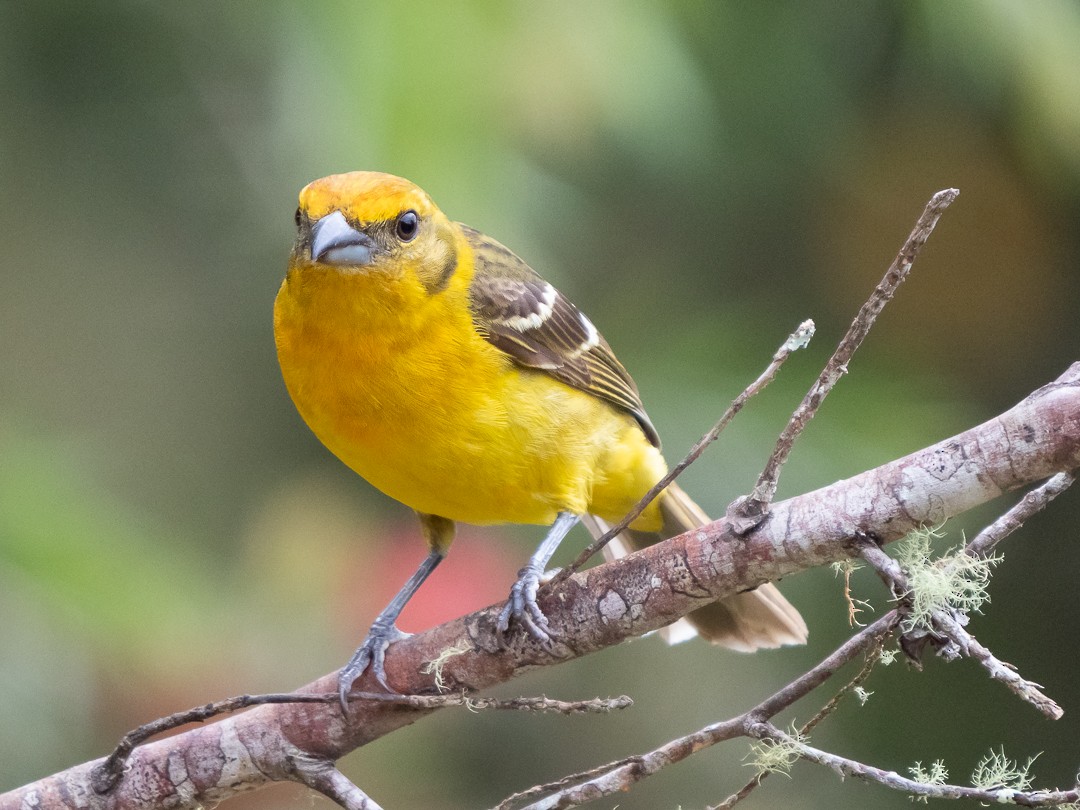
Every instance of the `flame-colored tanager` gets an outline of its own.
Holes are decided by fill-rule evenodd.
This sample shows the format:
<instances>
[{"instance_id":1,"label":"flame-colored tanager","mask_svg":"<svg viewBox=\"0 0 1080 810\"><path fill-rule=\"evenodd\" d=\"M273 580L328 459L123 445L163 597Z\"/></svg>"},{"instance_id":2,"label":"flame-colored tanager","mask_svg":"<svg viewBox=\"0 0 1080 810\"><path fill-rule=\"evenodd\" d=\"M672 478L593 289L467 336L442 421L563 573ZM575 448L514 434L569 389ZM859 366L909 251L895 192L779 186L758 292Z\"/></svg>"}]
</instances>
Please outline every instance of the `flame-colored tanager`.
<instances>
[{"instance_id":1,"label":"flame-colored tanager","mask_svg":"<svg viewBox=\"0 0 1080 810\"><path fill-rule=\"evenodd\" d=\"M547 621L536 602L537 587L548 561L569 529L583 517L594 534L623 517L666 471L658 437L632 379L588 317L505 246L474 229L448 219L423 190L403 178L377 172L352 172L315 180L301 191L296 216L297 234L286 277L276 298L274 317L277 350L286 386L306 424L335 455L374 486L417 512L430 554L378 618L340 677L342 699L368 665L385 687L384 654L388 644L403 636L394 623L404 605L449 550L456 522L546 524L552 528L514 585L499 624L504 632L513 618L538 638L547 639ZM698 610L689 617L698 633L716 643L745 651L805 641L807 627L795 609L769 584ZM709 518L673 483L642 514L620 540L632 549L701 525Z\"/></svg>"}]
</instances>

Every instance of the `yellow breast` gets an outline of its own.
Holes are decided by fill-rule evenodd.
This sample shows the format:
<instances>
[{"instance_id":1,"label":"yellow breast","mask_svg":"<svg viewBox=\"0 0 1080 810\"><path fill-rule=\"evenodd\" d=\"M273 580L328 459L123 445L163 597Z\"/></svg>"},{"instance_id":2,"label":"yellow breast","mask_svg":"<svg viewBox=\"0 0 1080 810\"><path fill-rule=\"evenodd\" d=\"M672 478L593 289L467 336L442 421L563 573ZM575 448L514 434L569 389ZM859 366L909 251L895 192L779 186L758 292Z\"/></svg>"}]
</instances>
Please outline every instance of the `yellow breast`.
<instances>
[{"instance_id":1,"label":"yellow breast","mask_svg":"<svg viewBox=\"0 0 1080 810\"><path fill-rule=\"evenodd\" d=\"M396 277L378 273L341 273L332 268L307 266L290 270L275 302L275 337L286 386L304 420L323 443L347 465L383 492L416 510L470 523L550 523L559 511L591 512L612 521L621 517L664 472L664 462L630 416L589 395L569 387L540 372L521 368L475 332L467 304L466 274L436 296L404 274ZM658 521L651 512L642 520L647 526Z\"/></svg>"}]
</instances>

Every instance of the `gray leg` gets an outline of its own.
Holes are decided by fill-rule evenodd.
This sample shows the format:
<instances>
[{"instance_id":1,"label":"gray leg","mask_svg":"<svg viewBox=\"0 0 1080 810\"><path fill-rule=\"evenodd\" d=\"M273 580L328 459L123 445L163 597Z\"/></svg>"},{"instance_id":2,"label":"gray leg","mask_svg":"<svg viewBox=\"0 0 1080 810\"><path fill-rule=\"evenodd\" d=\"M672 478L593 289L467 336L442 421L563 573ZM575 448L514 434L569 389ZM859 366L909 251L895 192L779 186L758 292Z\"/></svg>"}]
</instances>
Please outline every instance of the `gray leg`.
<instances>
[{"instance_id":1,"label":"gray leg","mask_svg":"<svg viewBox=\"0 0 1080 810\"><path fill-rule=\"evenodd\" d=\"M536 600L540 579L546 570L547 564L567 534L580 520L578 515L567 512L560 512L541 544L530 558L526 566L519 571L519 576L512 588L509 600L500 615L497 627L503 634L509 629L511 618L524 625L531 635L539 641L547 642L551 639L547 631L548 621L539 607Z\"/></svg>"},{"instance_id":2,"label":"gray leg","mask_svg":"<svg viewBox=\"0 0 1080 810\"><path fill-rule=\"evenodd\" d=\"M374 621L367 636L339 675L339 695L343 710L347 708L347 696L354 682L370 664L377 681L389 692L395 692L387 685L384 667L385 651L391 643L409 636L397 628L395 622L409 600L446 555L443 551L433 549L398 593Z\"/></svg>"}]
</instances>

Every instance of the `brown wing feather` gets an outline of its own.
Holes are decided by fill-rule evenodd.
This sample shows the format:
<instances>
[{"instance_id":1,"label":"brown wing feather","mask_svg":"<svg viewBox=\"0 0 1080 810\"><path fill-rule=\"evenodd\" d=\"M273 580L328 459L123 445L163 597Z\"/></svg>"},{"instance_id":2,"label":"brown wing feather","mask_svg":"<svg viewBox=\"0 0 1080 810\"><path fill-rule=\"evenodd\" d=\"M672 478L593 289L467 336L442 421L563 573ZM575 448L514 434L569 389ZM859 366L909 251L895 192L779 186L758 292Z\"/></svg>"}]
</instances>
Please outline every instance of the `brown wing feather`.
<instances>
[{"instance_id":1,"label":"brown wing feather","mask_svg":"<svg viewBox=\"0 0 1080 810\"><path fill-rule=\"evenodd\" d=\"M525 367L541 370L568 385L597 397L629 413L636 419L651 443L659 447L659 438L643 407L635 383L591 322L577 307L506 247L476 230L461 225L474 254L476 271L470 290L472 311L477 330L486 340Z\"/></svg>"}]
</instances>

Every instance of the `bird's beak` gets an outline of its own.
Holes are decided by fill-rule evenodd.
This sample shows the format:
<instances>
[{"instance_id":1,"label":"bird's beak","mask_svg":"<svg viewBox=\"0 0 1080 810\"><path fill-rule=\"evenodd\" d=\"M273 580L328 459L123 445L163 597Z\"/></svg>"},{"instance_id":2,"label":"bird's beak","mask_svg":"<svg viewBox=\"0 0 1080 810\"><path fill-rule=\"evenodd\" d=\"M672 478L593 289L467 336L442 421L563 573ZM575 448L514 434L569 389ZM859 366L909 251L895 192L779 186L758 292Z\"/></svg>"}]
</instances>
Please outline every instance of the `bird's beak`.
<instances>
[{"instance_id":1,"label":"bird's beak","mask_svg":"<svg viewBox=\"0 0 1080 810\"><path fill-rule=\"evenodd\" d=\"M338 210L319 219L312 228L311 255L313 261L340 266L354 266L371 264L376 248L375 242L366 234L350 226L343 214Z\"/></svg>"}]
</instances>

